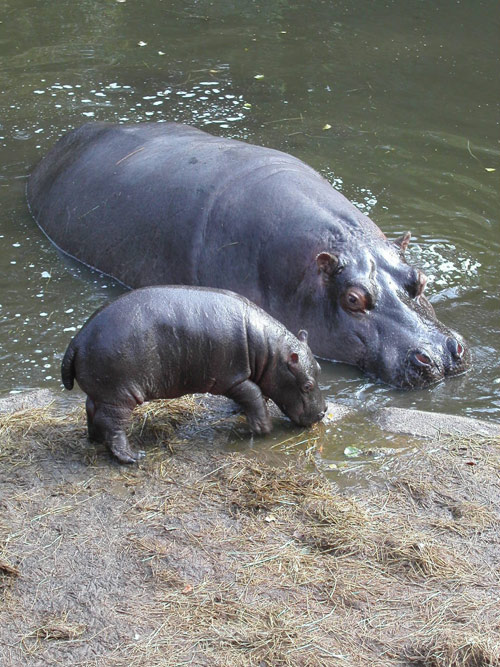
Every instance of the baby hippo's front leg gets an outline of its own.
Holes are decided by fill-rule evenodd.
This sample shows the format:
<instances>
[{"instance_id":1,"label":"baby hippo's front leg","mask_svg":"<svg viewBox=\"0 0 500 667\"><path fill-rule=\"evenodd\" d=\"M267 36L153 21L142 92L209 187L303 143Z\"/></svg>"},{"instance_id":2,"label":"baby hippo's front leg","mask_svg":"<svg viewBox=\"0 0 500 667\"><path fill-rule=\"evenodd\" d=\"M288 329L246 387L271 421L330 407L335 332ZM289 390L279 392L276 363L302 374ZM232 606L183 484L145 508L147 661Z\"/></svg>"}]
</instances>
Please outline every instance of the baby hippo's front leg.
<instances>
[{"instance_id":1,"label":"baby hippo's front leg","mask_svg":"<svg viewBox=\"0 0 500 667\"><path fill-rule=\"evenodd\" d=\"M262 435L270 433L272 427L271 420L265 400L259 386L248 379L231 388L231 390L225 394L242 406L246 416L251 430L258 435Z\"/></svg>"}]
</instances>

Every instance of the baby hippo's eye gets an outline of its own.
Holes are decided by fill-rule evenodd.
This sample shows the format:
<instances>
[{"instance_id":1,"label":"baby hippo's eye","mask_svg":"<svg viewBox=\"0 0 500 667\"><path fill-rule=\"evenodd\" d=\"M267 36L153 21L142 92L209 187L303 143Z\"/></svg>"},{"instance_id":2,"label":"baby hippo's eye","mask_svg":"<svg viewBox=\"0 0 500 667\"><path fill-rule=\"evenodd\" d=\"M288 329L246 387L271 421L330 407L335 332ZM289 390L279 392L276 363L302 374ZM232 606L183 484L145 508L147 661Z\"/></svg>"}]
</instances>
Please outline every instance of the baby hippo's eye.
<instances>
[{"instance_id":1,"label":"baby hippo's eye","mask_svg":"<svg viewBox=\"0 0 500 667\"><path fill-rule=\"evenodd\" d=\"M309 380L305 382L302 387L303 392L307 393L313 390L314 386L314 382L310 380Z\"/></svg>"},{"instance_id":2,"label":"baby hippo's eye","mask_svg":"<svg viewBox=\"0 0 500 667\"><path fill-rule=\"evenodd\" d=\"M341 298L342 305L344 309L353 312L365 312L368 307L368 298L365 291L358 287L349 287Z\"/></svg>"}]
</instances>

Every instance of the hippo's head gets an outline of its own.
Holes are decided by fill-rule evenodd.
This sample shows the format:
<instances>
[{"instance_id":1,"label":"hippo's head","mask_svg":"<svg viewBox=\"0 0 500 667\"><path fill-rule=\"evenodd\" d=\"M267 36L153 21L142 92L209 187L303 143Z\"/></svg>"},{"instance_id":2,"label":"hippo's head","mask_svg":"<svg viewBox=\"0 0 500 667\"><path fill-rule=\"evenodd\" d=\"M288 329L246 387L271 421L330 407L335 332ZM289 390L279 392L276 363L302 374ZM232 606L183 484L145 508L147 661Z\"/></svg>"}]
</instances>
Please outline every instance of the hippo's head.
<instances>
[{"instance_id":1,"label":"hippo's head","mask_svg":"<svg viewBox=\"0 0 500 667\"><path fill-rule=\"evenodd\" d=\"M427 278L421 271L407 264L403 257L411 236L408 232L393 243L381 236L363 247L357 246L355 252L349 252L349 243L340 253L322 251L316 257L321 292L332 328L332 337L342 339L341 349L336 349L335 359L357 365L365 372L391 385L403 388L425 387L444 378L465 372L470 365L470 354L462 338L437 320L432 306L424 295Z\"/></svg>"},{"instance_id":2,"label":"hippo's head","mask_svg":"<svg viewBox=\"0 0 500 667\"><path fill-rule=\"evenodd\" d=\"M261 387L265 395L272 399L284 413L295 423L301 426L308 426L322 419L326 410L326 404L319 387L318 381L321 369L307 344L307 331L301 330L296 338L290 335L282 345L271 371L263 380Z\"/></svg>"}]
</instances>

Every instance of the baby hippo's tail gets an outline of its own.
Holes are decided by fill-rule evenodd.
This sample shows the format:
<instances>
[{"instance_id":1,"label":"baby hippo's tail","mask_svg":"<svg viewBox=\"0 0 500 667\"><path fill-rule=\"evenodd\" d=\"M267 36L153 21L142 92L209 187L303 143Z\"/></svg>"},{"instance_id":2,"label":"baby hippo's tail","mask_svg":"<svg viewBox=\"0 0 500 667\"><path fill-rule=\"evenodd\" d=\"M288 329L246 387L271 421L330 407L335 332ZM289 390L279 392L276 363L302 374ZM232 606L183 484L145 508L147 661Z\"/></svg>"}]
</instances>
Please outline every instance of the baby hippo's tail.
<instances>
[{"instance_id":1,"label":"baby hippo's tail","mask_svg":"<svg viewBox=\"0 0 500 667\"><path fill-rule=\"evenodd\" d=\"M73 338L70 343L67 349L63 359L61 369L61 373L62 381L66 389L71 390L74 385L75 372L74 365L74 360L76 355L76 351L75 338Z\"/></svg>"}]
</instances>

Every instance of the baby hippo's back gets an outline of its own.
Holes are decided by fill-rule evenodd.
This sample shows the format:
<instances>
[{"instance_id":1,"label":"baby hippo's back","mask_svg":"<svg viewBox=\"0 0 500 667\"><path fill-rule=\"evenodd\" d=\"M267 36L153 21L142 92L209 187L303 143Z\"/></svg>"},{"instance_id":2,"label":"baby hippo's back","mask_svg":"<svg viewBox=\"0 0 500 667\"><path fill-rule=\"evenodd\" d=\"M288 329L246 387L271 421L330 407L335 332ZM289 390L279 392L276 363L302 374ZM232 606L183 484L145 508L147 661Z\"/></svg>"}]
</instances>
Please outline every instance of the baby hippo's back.
<instances>
[{"instance_id":1,"label":"baby hippo's back","mask_svg":"<svg viewBox=\"0 0 500 667\"><path fill-rule=\"evenodd\" d=\"M195 392L221 394L253 374L255 365L262 365L267 360L269 344L287 336L288 332L283 326L243 297L227 291L193 287L169 286L144 288L127 293L93 315L73 340L63 363L63 379L65 386L71 387L75 376L82 390L93 398L106 403L128 403L132 405L156 398L167 398Z\"/></svg>"}]
</instances>

